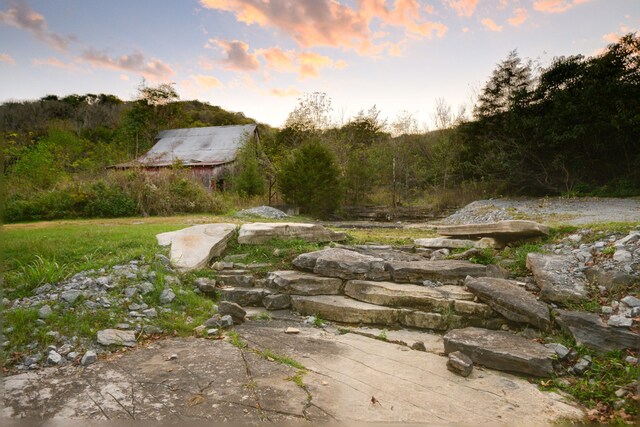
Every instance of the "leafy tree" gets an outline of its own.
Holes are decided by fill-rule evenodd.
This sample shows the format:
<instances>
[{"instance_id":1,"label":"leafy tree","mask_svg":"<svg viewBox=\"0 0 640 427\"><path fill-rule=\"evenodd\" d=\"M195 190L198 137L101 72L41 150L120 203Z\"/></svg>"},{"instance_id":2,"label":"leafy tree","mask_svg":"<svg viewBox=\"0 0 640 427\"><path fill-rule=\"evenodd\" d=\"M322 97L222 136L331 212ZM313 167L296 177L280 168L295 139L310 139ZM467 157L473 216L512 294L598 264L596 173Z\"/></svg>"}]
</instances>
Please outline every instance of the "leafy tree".
<instances>
[{"instance_id":1,"label":"leafy tree","mask_svg":"<svg viewBox=\"0 0 640 427\"><path fill-rule=\"evenodd\" d=\"M233 181L235 190L239 194L243 196L248 196L263 195L265 192L265 178L261 170L258 158L258 153L254 144L251 139L247 139L247 141L238 154L237 160L237 171Z\"/></svg>"},{"instance_id":2,"label":"leafy tree","mask_svg":"<svg viewBox=\"0 0 640 427\"><path fill-rule=\"evenodd\" d=\"M343 192L338 169L333 155L330 150L316 140L312 140L294 151L289 159L285 161L281 168L278 178L279 186L282 196L286 202L299 206L302 212L325 217L339 209L343 196Z\"/></svg>"}]
</instances>

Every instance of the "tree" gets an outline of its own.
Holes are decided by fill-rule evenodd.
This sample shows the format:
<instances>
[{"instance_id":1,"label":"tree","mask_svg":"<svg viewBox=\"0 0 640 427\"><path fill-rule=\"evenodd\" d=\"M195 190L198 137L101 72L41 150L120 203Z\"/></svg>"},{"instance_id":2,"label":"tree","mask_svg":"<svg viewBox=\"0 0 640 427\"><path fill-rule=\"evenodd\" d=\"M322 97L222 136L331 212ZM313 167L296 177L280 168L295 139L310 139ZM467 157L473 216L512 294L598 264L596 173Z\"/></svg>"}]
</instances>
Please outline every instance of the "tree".
<instances>
[{"instance_id":1,"label":"tree","mask_svg":"<svg viewBox=\"0 0 640 427\"><path fill-rule=\"evenodd\" d=\"M237 172L234 181L234 187L236 192L242 196L250 196L263 195L265 191L265 178L261 171L258 155L255 145L249 137L246 142L239 152L237 159Z\"/></svg>"},{"instance_id":2,"label":"tree","mask_svg":"<svg viewBox=\"0 0 640 427\"><path fill-rule=\"evenodd\" d=\"M284 162L279 173L278 180L281 193L285 201L298 206L302 212L324 217L336 211L340 206L343 196L343 192L338 169L333 155L330 150L315 139L306 143L292 153L291 157Z\"/></svg>"},{"instance_id":3,"label":"tree","mask_svg":"<svg viewBox=\"0 0 640 427\"><path fill-rule=\"evenodd\" d=\"M332 111L331 100L324 92L313 92L306 94L302 97L298 99L298 104L294 110L290 113L285 123L285 128L289 127L294 128L300 131L315 131L327 129L331 123L331 119L330 115Z\"/></svg>"}]
</instances>

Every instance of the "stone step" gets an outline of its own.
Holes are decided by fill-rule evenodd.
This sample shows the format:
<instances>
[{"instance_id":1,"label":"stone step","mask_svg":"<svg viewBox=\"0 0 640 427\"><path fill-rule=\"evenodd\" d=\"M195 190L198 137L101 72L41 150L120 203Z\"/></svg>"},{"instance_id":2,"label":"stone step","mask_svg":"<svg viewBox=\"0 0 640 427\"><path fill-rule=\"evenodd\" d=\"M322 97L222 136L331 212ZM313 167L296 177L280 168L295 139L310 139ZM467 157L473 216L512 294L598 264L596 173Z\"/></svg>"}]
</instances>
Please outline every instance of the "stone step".
<instances>
[{"instance_id":1,"label":"stone step","mask_svg":"<svg viewBox=\"0 0 640 427\"><path fill-rule=\"evenodd\" d=\"M263 307L263 300L265 296L271 295L271 291L267 289L261 288L233 287L218 288L217 291L220 295L221 300L237 303L242 306Z\"/></svg>"},{"instance_id":2,"label":"stone step","mask_svg":"<svg viewBox=\"0 0 640 427\"><path fill-rule=\"evenodd\" d=\"M239 287L243 287L247 288L253 287L255 283L255 279L252 275L244 274L220 274L218 277L218 282L224 286Z\"/></svg>"},{"instance_id":3,"label":"stone step","mask_svg":"<svg viewBox=\"0 0 640 427\"><path fill-rule=\"evenodd\" d=\"M360 301L378 305L402 308L410 308L428 312L445 313L460 310L460 314L482 318L490 318L494 311L486 304L473 302L474 296L459 286L447 285L435 288L430 288L416 285L353 280L346 283L345 290L345 295Z\"/></svg>"},{"instance_id":4,"label":"stone step","mask_svg":"<svg viewBox=\"0 0 640 427\"><path fill-rule=\"evenodd\" d=\"M268 274L266 281L266 286L277 293L289 294L306 296L319 295L336 295L342 293L343 281L337 278L322 277L314 274L288 270L289 271L275 271Z\"/></svg>"},{"instance_id":5,"label":"stone step","mask_svg":"<svg viewBox=\"0 0 640 427\"><path fill-rule=\"evenodd\" d=\"M449 225L445 225L436 227L436 232L443 236L461 237L474 239L475 238L489 237L494 238L502 242L508 242L542 236L549 234L549 227L540 224L533 221L521 220L510 220L493 223L477 224Z\"/></svg>"},{"instance_id":6,"label":"stone step","mask_svg":"<svg viewBox=\"0 0 640 427\"><path fill-rule=\"evenodd\" d=\"M301 239L310 242L336 242L345 240L347 236L342 232L335 232L324 227L318 224L296 223L249 223L241 225L238 236L238 243L243 244L257 245L265 243L272 239Z\"/></svg>"},{"instance_id":7,"label":"stone step","mask_svg":"<svg viewBox=\"0 0 640 427\"><path fill-rule=\"evenodd\" d=\"M293 260L293 264L297 269L312 272L322 276L346 279L388 280L389 275L385 270L385 263L384 259L341 248L331 248L302 254Z\"/></svg>"},{"instance_id":8,"label":"stone step","mask_svg":"<svg viewBox=\"0 0 640 427\"><path fill-rule=\"evenodd\" d=\"M454 314L450 311L446 313L427 312L403 308L382 306L360 301L344 296L295 296L291 295L291 303L293 310L303 315L317 315L326 320L344 323L378 325L394 327L403 326L433 330L444 330L471 325L486 327L499 327L501 322L497 319L485 319L475 316L464 316Z\"/></svg>"},{"instance_id":9,"label":"stone step","mask_svg":"<svg viewBox=\"0 0 640 427\"><path fill-rule=\"evenodd\" d=\"M423 238L414 240L415 245L418 247L433 249L439 249L443 248L452 249L479 248L479 249L492 248L500 248L503 246L493 238L482 238L479 240L457 239L444 238L440 237L441 238Z\"/></svg>"},{"instance_id":10,"label":"stone step","mask_svg":"<svg viewBox=\"0 0 640 427\"><path fill-rule=\"evenodd\" d=\"M444 284L462 284L466 276L479 277L487 276L487 266L459 260L438 260L440 261L386 262L385 267L386 271L390 273L391 281L399 283L413 283L420 284L426 280L437 282Z\"/></svg>"}]
</instances>

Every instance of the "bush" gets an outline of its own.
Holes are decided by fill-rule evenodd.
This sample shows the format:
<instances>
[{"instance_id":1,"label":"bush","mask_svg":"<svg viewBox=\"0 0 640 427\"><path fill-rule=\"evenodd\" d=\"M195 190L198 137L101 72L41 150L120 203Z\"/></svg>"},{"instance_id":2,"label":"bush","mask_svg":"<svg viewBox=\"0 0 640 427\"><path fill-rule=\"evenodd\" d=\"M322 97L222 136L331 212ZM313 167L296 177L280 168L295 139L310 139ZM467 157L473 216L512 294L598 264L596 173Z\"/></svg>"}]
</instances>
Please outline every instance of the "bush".
<instances>
[{"instance_id":1,"label":"bush","mask_svg":"<svg viewBox=\"0 0 640 427\"><path fill-rule=\"evenodd\" d=\"M334 212L340 207L343 197L343 191L339 176L339 171L332 153L317 141L311 141L294 151L291 157L284 162L278 177L280 190L285 201L299 206L302 212L325 217Z\"/></svg>"}]
</instances>

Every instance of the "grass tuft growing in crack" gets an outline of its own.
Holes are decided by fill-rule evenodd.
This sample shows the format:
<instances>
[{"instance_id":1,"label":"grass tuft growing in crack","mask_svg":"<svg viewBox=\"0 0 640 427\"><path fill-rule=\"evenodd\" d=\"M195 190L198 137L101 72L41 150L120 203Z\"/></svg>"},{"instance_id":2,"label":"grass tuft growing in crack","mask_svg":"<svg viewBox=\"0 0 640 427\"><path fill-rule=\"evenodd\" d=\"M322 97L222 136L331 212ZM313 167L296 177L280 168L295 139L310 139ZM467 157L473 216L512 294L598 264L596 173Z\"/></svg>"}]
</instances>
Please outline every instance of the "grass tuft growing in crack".
<instances>
[{"instance_id":1,"label":"grass tuft growing in crack","mask_svg":"<svg viewBox=\"0 0 640 427\"><path fill-rule=\"evenodd\" d=\"M294 359L290 358L290 357L278 354L269 349L265 349L257 351L259 355L268 360L277 362L278 363L287 365L300 370L306 370L306 368L301 364Z\"/></svg>"}]
</instances>

